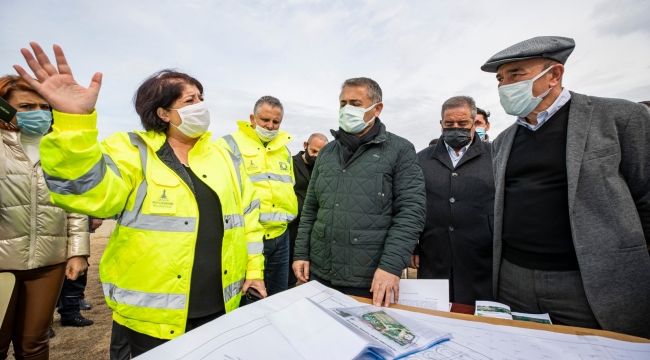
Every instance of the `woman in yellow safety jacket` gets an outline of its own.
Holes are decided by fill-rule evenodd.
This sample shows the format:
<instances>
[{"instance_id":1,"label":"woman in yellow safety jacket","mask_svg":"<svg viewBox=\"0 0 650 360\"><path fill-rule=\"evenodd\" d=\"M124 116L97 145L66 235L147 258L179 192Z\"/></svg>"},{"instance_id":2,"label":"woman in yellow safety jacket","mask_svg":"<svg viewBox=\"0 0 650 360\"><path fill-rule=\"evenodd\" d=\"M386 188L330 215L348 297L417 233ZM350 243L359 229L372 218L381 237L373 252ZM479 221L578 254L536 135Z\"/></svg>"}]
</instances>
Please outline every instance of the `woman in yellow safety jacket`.
<instances>
[{"instance_id":1,"label":"woman in yellow safety jacket","mask_svg":"<svg viewBox=\"0 0 650 360\"><path fill-rule=\"evenodd\" d=\"M259 201L237 158L213 144L207 130L211 118L203 100L203 88L199 81L185 74L169 70L160 71L144 81L134 96L135 108L146 131L119 132L98 143L95 105L101 83L101 73L96 73L87 89L76 84L61 48L54 45L58 72L36 42L31 44L36 60L28 49L20 50L39 81L34 80L19 65L15 67L19 74L52 105L55 120L54 131L41 142L41 160L53 203L65 209L104 218L120 214L117 226L109 241L100 263L100 276L106 301L113 310L113 320L124 327L134 357L238 307L243 293L251 286L266 297L263 279L263 230L259 222Z\"/></svg>"}]
</instances>

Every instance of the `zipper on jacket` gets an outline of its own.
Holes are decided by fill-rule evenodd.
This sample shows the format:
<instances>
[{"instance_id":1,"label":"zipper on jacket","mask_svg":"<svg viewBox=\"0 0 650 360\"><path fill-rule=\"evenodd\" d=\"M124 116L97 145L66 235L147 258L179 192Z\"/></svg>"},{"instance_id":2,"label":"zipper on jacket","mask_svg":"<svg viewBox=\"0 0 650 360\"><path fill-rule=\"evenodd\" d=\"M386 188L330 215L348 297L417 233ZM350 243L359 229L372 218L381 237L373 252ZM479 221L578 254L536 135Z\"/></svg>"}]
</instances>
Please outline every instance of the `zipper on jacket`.
<instances>
[{"instance_id":1,"label":"zipper on jacket","mask_svg":"<svg viewBox=\"0 0 650 360\"><path fill-rule=\"evenodd\" d=\"M30 249L28 263L28 269L32 269L34 266L34 259L36 247L36 231L37 233L36 224L36 216L38 196L38 187L37 185L38 181L37 171L35 171L35 166L31 166L31 192L30 215Z\"/></svg>"}]
</instances>

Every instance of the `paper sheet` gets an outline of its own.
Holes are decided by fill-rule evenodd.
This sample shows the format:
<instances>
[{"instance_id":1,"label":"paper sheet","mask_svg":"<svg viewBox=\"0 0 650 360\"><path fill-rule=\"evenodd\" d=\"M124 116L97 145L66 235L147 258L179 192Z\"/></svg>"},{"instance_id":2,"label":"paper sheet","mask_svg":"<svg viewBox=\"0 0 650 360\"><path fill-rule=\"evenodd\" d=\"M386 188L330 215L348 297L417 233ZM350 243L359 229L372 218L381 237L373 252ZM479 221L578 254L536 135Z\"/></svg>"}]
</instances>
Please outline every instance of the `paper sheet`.
<instances>
[{"instance_id":1,"label":"paper sheet","mask_svg":"<svg viewBox=\"0 0 650 360\"><path fill-rule=\"evenodd\" d=\"M326 308L348 307L364 305L351 298L336 291L323 286L316 282L310 282L293 289L257 302L251 305L242 307L172 341L166 343L140 356L137 360L182 359L186 360L203 359L236 360L259 359L273 359L304 360L300 355L272 325L264 315L280 310L301 298L309 298Z\"/></svg>"},{"instance_id":2,"label":"paper sheet","mask_svg":"<svg viewBox=\"0 0 650 360\"><path fill-rule=\"evenodd\" d=\"M512 318L514 320L530 322L538 323L543 324L552 324L549 314L545 313L546 314L529 314L525 313L511 312Z\"/></svg>"},{"instance_id":3,"label":"paper sheet","mask_svg":"<svg viewBox=\"0 0 650 360\"><path fill-rule=\"evenodd\" d=\"M266 316L298 353L306 360L351 359L356 357L368 347L368 340L356 334L331 315L324 311L308 299L301 299L281 310L267 315ZM333 342L337 346L332 346Z\"/></svg>"},{"instance_id":4,"label":"paper sheet","mask_svg":"<svg viewBox=\"0 0 650 360\"><path fill-rule=\"evenodd\" d=\"M449 280L414 279L402 279L400 282L399 299L398 304L403 305L447 312L450 310L449 303Z\"/></svg>"},{"instance_id":5,"label":"paper sheet","mask_svg":"<svg viewBox=\"0 0 650 360\"><path fill-rule=\"evenodd\" d=\"M507 326L438 317L430 315L404 311L403 315L422 321L430 322L437 327L451 332L453 336L452 340L440 344L423 352L409 356L410 360L548 360L562 359L575 360L645 360L650 359L650 344L634 343L594 336L584 336L556 333L548 331L527 329Z\"/></svg>"},{"instance_id":6,"label":"paper sheet","mask_svg":"<svg viewBox=\"0 0 650 360\"><path fill-rule=\"evenodd\" d=\"M483 301L476 301L475 310L474 316L482 316L512 320L511 310L509 306L497 302Z\"/></svg>"},{"instance_id":7,"label":"paper sheet","mask_svg":"<svg viewBox=\"0 0 650 360\"><path fill-rule=\"evenodd\" d=\"M588 360L650 360L650 344L633 343L594 336L580 336L453 319L394 309L390 309L414 320L428 322L439 328L452 333L454 338L408 358L419 360L547 360L551 359ZM203 359L233 360L264 359L302 359L300 355L270 323L264 315L281 309L302 298L308 297L328 309L366 305L316 283L310 282L232 312L141 356L138 360L182 359L186 360Z\"/></svg>"}]
</instances>

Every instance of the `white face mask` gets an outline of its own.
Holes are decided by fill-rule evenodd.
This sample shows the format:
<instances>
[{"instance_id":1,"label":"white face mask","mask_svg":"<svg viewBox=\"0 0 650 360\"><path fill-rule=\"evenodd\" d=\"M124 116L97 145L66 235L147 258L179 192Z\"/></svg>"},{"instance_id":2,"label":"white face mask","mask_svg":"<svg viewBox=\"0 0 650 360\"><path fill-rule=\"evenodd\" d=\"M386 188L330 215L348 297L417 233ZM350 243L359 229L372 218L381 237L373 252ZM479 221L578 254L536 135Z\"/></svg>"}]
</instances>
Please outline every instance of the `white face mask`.
<instances>
[{"instance_id":1,"label":"white face mask","mask_svg":"<svg viewBox=\"0 0 650 360\"><path fill-rule=\"evenodd\" d=\"M498 88L500 98L500 102L506 113L512 115L520 117L524 117L531 113L548 93L549 93L552 88L549 89L538 97L534 97L532 91L534 81L538 79L551 69L554 66L551 66L532 79L519 82L507 85L503 85Z\"/></svg>"},{"instance_id":2,"label":"white face mask","mask_svg":"<svg viewBox=\"0 0 650 360\"><path fill-rule=\"evenodd\" d=\"M201 102L183 107L178 109L170 109L177 111L182 121L181 125L177 126L170 122L170 124L178 129L182 133L190 138L196 138L206 133L210 124L210 115L205 102L201 101Z\"/></svg>"},{"instance_id":3,"label":"white face mask","mask_svg":"<svg viewBox=\"0 0 650 360\"><path fill-rule=\"evenodd\" d=\"M279 133L279 129L277 130L268 130L265 128L261 126L256 122L256 124L255 131L262 142L269 142L276 138L277 137Z\"/></svg>"},{"instance_id":4,"label":"white face mask","mask_svg":"<svg viewBox=\"0 0 650 360\"><path fill-rule=\"evenodd\" d=\"M350 105L346 105L339 110L339 126L346 132L352 134L357 134L361 132L368 127L370 123L376 118L374 117L369 121L365 123L364 118L365 113L373 109L377 103L376 103L366 109Z\"/></svg>"}]
</instances>

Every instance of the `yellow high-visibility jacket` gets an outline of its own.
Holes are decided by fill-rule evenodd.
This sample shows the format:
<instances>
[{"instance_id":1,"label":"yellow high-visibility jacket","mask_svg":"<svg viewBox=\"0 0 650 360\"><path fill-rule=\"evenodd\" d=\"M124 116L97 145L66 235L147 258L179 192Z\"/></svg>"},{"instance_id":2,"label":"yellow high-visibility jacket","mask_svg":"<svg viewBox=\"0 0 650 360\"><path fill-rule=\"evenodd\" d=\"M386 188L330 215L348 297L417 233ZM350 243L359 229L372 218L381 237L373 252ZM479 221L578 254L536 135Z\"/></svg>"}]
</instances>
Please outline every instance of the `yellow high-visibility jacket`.
<instances>
[{"instance_id":1,"label":"yellow high-visibility jacket","mask_svg":"<svg viewBox=\"0 0 650 360\"><path fill-rule=\"evenodd\" d=\"M41 161L53 203L67 210L103 218L121 214L100 262L100 276L106 301L113 310L113 317L118 323L138 332L161 339L172 339L185 332L199 215L196 200L192 191L182 179L161 160L156 153L166 141L166 135L153 132L122 132L112 135L100 144L97 140L96 115L72 115L54 111L54 131L43 139L40 146ZM222 246L222 283L226 312L232 311L239 306L244 279L262 279L264 262L262 237L263 229L259 222L259 203L253 187L232 155L212 143L210 134L206 132L189 152L189 167L219 196L224 219L212 219L224 222L224 236Z\"/></svg>"},{"instance_id":2,"label":"yellow high-visibility jacket","mask_svg":"<svg viewBox=\"0 0 650 360\"><path fill-rule=\"evenodd\" d=\"M286 145L293 138L287 133L281 130L275 139L264 145L249 122L243 121L237 121L239 131L226 136L217 140L217 144L227 149L243 162L246 173L254 185L261 201L260 214L260 222L264 227L266 239L276 238L285 232L288 224L297 216L298 210L297 198L293 188L295 181L292 157Z\"/></svg>"}]
</instances>

